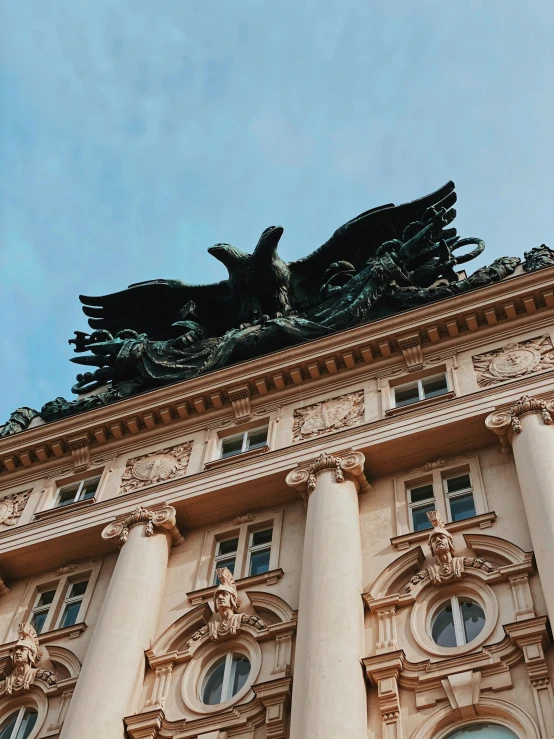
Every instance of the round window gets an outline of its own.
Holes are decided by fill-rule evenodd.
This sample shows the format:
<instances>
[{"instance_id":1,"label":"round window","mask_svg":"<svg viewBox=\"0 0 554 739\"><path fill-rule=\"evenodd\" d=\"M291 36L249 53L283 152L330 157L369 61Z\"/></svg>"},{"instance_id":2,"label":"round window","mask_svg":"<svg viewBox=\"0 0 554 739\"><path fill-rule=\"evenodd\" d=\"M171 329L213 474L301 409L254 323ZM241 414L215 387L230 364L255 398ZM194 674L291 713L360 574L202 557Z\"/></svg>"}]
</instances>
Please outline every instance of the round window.
<instances>
[{"instance_id":1,"label":"round window","mask_svg":"<svg viewBox=\"0 0 554 739\"><path fill-rule=\"evenodd\" d=\"M22 707L9 715L0 726L0 739L27 739L36 723L38 714L34 708L27 707Z\"/></svg>"},{"instance_id":2,"label":"round window","mask_svg":"<svg viewBox=\"0 0 554 739\"><path fill-rule=\"evenodd\" d=\"M227 655L217 660L207 671L201 692L201 700L206 705L217 705L230 699L238 693L244 685L250 673L251 665L249 660L246 656L236 653L228 653Z\"/></svg>"},{"instance_id":3,"label":"round window","mask_svg":"<svg viewBox=\"0 0 554 739\"><path fill-rule=\"evenodd\" d=\"M431 629L431 635L434 642L440 647L458 647L470 643L480 634L485 624L485 615L481 606L476 602L467 598L459 598L453 594L447 604L443 604L437 611L432 620Z\"/></svg>"},{"instance_id":4,"label":"round window","mask_svg":"<svg viewBox=\"0 0 554 739\"><path fill-rule=\"evenodd\" d=\"M470 725L464 728L459 729L448 735L447 739L518 739L516 734L511 730L505 727L496 724L484 723Z\"/></svg>"}]
</instances>

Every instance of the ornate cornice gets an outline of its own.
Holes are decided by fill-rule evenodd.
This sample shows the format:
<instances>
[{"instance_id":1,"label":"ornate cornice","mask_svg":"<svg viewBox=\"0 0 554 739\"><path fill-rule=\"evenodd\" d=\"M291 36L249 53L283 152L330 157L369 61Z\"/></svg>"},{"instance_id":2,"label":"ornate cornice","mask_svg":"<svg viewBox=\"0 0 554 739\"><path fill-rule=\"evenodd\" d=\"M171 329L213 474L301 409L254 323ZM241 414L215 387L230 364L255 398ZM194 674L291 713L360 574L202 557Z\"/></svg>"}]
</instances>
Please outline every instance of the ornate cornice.
<instances>
[{"instance_id":1,"label":"ornate cornice","mask_svg":"<svg viewBox=\"0 0 554 739\"><path fill-rule=\"evenodd\" d=\"M166 504L149 509L140 506L130 513L108 524L102 531L102 538L108 541L116 541L120 545L124 545L127 541L130 529L134 526L144 524L146 537L152 536L157 528L164 530L171 536L173 547L185 541L176 525L176 509Z\"/></svg>"},{"instance_id":2,"label":"ornate cornice","mask_svg":"<svg viewBox=\"0 0 554 739\"><path fill-rule=\"evenodd\" d=\"M547 400L523 395L516 403L506 410L496 411L487 416L485 423L488 428L499 437L502 447L502 453L509 453L514 434L520 434L523 428L519 419L523 416L532 413L539 413L545 426L554 424L552 414L554 411L554 400Z\"/></svg>"},{"instance_id":3,"label":"ornate cornice","mask_svg":"<svg viewBox=\"0 0 554 739\"><path fill-rule=\"evenodd\" d=\"M315 488L318 474L325 470L334 470L336 483L342 483L345 479L345 474L355 479L360 493L369 492L370 486L365 476L364 468L365 456L360 452L351 452L343 456L337 456L327 453L323 453L306 467L298 468L289 472L286 478L287 485L309 495Z\"/></svg>"}]
</instances>

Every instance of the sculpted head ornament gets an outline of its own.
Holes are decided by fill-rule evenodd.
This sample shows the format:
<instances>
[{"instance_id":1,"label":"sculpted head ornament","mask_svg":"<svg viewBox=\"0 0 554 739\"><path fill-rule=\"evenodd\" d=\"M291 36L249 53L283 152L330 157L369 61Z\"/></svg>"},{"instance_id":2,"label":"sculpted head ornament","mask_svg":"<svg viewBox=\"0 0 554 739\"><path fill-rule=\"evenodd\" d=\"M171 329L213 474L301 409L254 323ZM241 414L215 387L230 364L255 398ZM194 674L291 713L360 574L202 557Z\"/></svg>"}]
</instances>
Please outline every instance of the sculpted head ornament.
<instances>
[{"instance_id":1,"label":"sculpted head ornament","mask_svg":"<svg viewBox=\"0 0 554 739\"><path fill-rule=\"evenodd\" d=\"M428 544L433 555L449 553L452 557L455 552L454 547L453 538L450 532L446 529L446 525L439 511L429 511L427 516L433 527L428 538Z\"/></svg>"},{"instance_id":2,"label":"sculpted head ornament","mask_svg":"<svg viewBox=\"0 0 554 739\"><path fill-rule=\"evenodd\" d=\"M13 659L14 663L27 663L34 667L41 658L41 654L39 642L37 634L35 630L30 623L26 622L19 625L18 630L18 634L19 638L15 646Z\"/></svg>"},{"instance_id":3,"label":"sculpted head ornament","mask_svg":"<svg viewBox=\"0 0 554 739\"><path fill-rule=\"evenodd\" d=\"M220 584L217 588L214 594L214 605L217 613L223 607L231 608L235 613L240 604L238 597L235 581L231 572L227 567L216 569L216 574ZM223 601L227 601L224 597L225 593L228 596L228 604L223 605Z\"/></svg>"}]
</instances>

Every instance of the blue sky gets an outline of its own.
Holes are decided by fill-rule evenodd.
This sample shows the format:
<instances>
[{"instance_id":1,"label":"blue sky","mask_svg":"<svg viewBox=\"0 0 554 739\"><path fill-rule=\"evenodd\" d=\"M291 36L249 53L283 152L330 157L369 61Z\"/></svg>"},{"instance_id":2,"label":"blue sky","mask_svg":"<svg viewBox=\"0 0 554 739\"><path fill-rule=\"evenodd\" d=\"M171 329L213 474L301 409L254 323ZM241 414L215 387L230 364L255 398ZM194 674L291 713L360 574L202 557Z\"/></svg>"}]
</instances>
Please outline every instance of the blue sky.
<instances>
[{"instance_id":1,"label":"blue sky","mask_svg":"<svg viewBox=\"0 0 554 739\"><path fill-rule=\"evenodd\" d=\"M76 329L86 329L77 294L105 294L141 280L165 277L208 283L226 277L224 267L205 252L212 243L225 241L250 251L264 228L277 223L286 227L279 251L289 260L303 256L321 244L339 225L371 206L414 199L454 178L459 195L457 226L462 235L478 235L488 242L484 262L554 240L554 158L553 154L554 6L546 0L499 0L447 2L432 0L200 0L0 0L0 313L3 339L0 359L0 424L19 405L39 406L58 395L69 397L76 370L67 341Z\"/></svg>"}]
</instances>

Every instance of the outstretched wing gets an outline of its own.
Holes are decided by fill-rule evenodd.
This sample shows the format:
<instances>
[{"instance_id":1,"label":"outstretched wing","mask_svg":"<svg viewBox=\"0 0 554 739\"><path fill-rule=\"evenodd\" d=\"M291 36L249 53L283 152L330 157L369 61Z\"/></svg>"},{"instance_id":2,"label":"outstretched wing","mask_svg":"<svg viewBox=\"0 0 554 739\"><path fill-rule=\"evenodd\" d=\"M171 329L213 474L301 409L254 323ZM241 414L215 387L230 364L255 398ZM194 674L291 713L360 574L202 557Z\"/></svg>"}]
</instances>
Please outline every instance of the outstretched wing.
<instances>
[{"instance_id":1,"label":"outstretched wing","mask_svg":"<svg viewBox=\"0 0 554 739\"><path fill-rule=\"evenodd\" d=\"M452 208L456 201L455 186L451 180L440 189L420 199L400 205L388 204L366 211L337 229L328 241L310 255L288 265L291 271L292 305L297 310L306 310L318 302L324 272L334 262L341 260L351 262L357 270L361 269L367 260L374 255L381 244L388 240L401 238L404 230L408 224L422 219L428 208L444 208L447 212L445 220L450 223L457 213ZM456 229L445 229L437 235L437 239L455 237Z\"/></svg>"},{"instance_id":2,"label":"outstretched wing","mask_svg":"<svg viewBox=\"0 0 554 739\"><path fill-rule=\"evenodd\" d=\"M140 333L146 333L151 339L163 339L175 336L175 330L170 326L180 318L179 312L191 300L195 305L195 320L208 329L211 335L219 335L234 326L236 312L228 281L205 285L191 285L175 280L154 280L131 285L125 290L100 297L79 296L84 306L83 311L89 318L89 324L94 330L105 329L114 334L123 329L132 329Z\"/></svg>"}]
</instances>

